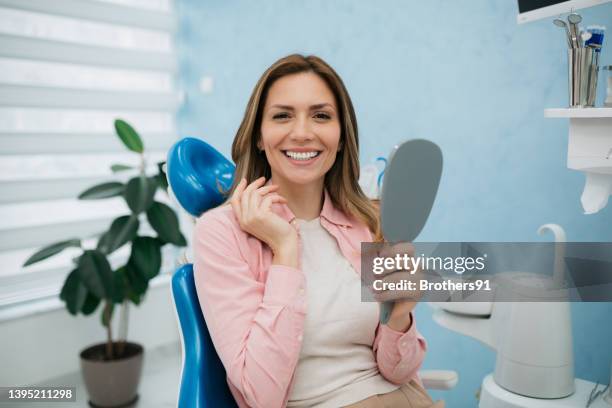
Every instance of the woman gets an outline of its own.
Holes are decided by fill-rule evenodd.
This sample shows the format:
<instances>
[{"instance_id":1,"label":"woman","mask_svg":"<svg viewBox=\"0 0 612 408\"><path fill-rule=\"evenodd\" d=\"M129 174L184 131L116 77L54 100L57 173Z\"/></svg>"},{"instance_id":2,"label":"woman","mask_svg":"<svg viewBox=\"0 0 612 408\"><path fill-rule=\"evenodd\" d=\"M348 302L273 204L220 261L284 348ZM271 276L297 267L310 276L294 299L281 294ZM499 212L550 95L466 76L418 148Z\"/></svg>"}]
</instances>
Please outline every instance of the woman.
<instances>
[{"instance_id":1,"label":"woman","mask_svg":"<svg viewBox=\"0 0 612 408\"><path fill-rule=\"evenodd\" d=\"M396 301L388 324L379 325L379 303L361 302L360 269L360 243L381 240L378 210L359 188L358 136L354 109L342 81L333 69L318 57L292 55L275 62L259 80L249 100L243 120L232 145L232 157L236 165L235 179L226 203L205 213L198 219L194 233L195 281L203 313L216 349L227 373L230 389L240 407L430 407L433 403L422 387L417 373L426 351L426 342L416 329L412 313L415 301Z\"/></svg>"}]
</instances>

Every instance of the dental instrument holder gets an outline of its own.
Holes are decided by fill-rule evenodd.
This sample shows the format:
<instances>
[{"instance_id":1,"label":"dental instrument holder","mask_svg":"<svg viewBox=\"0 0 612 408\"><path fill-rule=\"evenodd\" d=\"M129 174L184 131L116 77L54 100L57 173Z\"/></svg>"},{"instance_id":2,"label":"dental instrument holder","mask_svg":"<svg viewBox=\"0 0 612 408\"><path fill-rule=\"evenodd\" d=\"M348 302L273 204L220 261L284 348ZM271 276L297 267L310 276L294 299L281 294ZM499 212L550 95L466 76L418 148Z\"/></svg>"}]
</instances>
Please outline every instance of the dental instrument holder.
<instances>
[{"instance_id":1,"label":"dental instrument holder","mask_svg":"<svg viewBox=\"0 0 612 408\"><path fill-rule=\"evenodd\" d=\"M608 107L612 107L612 65L609 65L602 67L602 71L605 73L607 85L606 96L606 98L604 102L604 106Z\"/></svg>"},{"instance_id":2,"label":"dental instrument holder","mask_svg":"<svg viewBox=\"0 0 612 408\"><path fill-rule=\"evenodd\" d=\"M417 139L404 142L394 148L385 167L380 204L381 222L382 231L386 241L393 243L414 241L423 228L428 218L436 196L442 172L443 162L442 152L436 144L430 141L422 139ZM393 307L393 301L381 303L380 314L380 322L385 325L388 321Z\"/></svg>"},{"instance_id":3,"label":"dental instrument holder","mask_svg":"<svg viewBox=\"0 0 612 408\"><path fill-rule=\"evenodd\" d=\"M568 75L569 97L569 106L572 108L587 107L593 107L595 104L597 84L599 54L594 48L588 47L570 48L568 51Z\"/></svg>"}]
</instances>

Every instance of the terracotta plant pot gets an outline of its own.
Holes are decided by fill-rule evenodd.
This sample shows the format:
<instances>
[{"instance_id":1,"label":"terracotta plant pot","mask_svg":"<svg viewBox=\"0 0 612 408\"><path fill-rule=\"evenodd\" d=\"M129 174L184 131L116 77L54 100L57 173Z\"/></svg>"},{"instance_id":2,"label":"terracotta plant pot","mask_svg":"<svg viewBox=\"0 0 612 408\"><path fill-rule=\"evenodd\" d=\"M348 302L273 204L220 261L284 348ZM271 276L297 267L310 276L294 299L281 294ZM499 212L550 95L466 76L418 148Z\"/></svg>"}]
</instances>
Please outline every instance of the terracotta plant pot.
<instances>
[{"instance_id":1,"label":"terracotta plant pot","mask_svg":"<svg viewBox=\"0 0 612 408\"><path fill-rule=\"evenodd\" d=\"M89 397L89 403L92 407L111 408L128 407L135 403L138 398L138 386L140 381L142 369L144 350L140 344L125 342L124 354L108 361L105 356L106 343L96 344L85 349L80 353L81 369L84 381ZM119 343L115 342L113 344L115 355L119 349Z\"/></svg>"}]
</instances>

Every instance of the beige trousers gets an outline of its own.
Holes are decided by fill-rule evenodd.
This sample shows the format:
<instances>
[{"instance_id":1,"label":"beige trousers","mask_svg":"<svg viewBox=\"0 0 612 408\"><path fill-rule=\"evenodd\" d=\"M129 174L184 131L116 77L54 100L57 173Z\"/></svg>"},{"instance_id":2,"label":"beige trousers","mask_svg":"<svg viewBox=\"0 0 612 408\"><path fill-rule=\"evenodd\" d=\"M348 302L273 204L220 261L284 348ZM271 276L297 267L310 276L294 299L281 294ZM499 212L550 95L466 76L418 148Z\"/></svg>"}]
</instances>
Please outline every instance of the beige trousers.
<instances>
[{"instance_id":1,"label":"beige trousers","mask_svg":"<svg viewBox=\"0 0 612 408\"><path fill-rule=\"evenodd\" d=\"M408 383L403 385L398 389L388 393L375 395L359 402L347 406L344 408L444 408L445 405L443 401L434 402L423 387L414 381Z\"/></svg>"}]
</instances>

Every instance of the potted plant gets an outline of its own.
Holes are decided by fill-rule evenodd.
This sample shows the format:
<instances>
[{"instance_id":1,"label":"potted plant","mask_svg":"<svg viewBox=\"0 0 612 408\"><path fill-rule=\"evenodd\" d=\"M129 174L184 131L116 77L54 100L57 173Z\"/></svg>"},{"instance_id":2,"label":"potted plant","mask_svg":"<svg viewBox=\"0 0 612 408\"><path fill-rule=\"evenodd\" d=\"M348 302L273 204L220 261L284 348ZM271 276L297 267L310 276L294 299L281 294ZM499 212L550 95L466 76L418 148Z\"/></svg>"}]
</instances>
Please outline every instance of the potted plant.
<instances>
[{"instance_id":1,"label":"potted plant","mask_svg":"<svg viewBox=\"0 0 612 408\"><path fill-rule=\"evenodd\" d=\"M106 341L86 348L80 352L82 374L92 405L107 407L128 406L138 398L137 390L140 379L144 351L142 345L127 341L128 313L129 303L140 304L146 294L150 280L159 274L162 261L161 248L167 244L185 247L186 241L179 228L178 218L173 209L161 202L155 200L155 193L160 188L167 191L168 186L163 168L164 162L157 163L157 174L147 176L143 142L137 132L125 121L118 119L114 124L117 135L129 150L140 155L140 167L118 164L111 166L113 172L138 169L138 174L125 183L114 181L92 186L77 197L82 200L95 200L123 196L131 213L116 218L105 232L98 237L96 248L85 248L81 239L75 238L52 244L41 249L26 260L24 267L57 254L67 248L76 247L83 249L80 255L73 259L74 267L67 277L61 290L60 297L71 315L92 315L99 307L101 322L107 331ZM120 267L112 268L107 257L128 243L131 247L129 258ZM121 305L118 341L114 340L111 328L115 307ZM139 228L145 217L154 232L153 236L141 235Z\"/></svg>"}]
</instances>

